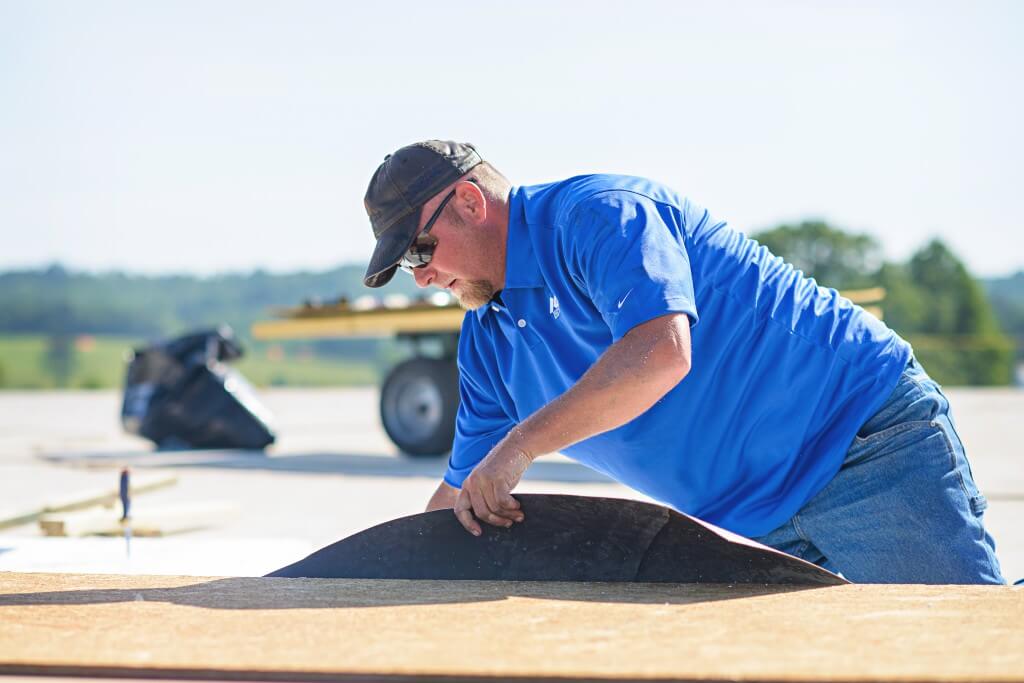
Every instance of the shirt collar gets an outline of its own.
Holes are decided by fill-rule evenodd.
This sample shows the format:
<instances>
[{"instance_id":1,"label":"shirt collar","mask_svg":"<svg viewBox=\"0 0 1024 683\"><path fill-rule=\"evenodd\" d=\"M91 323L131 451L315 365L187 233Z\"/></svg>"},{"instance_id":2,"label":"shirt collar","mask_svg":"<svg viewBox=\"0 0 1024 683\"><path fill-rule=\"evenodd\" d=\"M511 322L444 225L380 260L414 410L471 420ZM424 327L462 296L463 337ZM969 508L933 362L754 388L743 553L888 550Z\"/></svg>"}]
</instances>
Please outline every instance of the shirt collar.
<instances>
[{"instance_id":1,"label":"shirt collar","mask_svg":"<svg viewBox=\"0 0 1024 683\"><path fill-rule=\"evenodd\" d=\"M531 288L542 287L544 284L532 244L530 227L526 219L526 205L521 188L515 187L509 193L509 213L506 255L505 285L503 291L520 288ZM491 304L477 308L477 316L482 316L491 309Z\"/></svg>"},{"instance_id":2,"label":"shirt collar","mask_svg":"<svg viewBox=\"0 0 1024 683\"><path fill-rule=\"evenodd\" d=\"M509 217L506 256L505 289L540 287L544 284L533 246L530 227L526 219L526 203L520 188L512 188L509 200Z\"/></svg>"}]
</instances>

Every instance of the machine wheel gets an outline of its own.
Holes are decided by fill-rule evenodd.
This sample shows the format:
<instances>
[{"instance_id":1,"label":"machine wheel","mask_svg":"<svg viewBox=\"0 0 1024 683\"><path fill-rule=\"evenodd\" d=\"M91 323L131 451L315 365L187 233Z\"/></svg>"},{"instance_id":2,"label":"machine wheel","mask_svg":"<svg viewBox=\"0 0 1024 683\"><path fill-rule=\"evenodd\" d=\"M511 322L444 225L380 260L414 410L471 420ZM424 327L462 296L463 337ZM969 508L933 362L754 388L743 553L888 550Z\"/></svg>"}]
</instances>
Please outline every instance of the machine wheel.
<instances>
[{"instance_id":1,"label":"machine wheel","mask_svg":"<svg viewBox=\"0 0 1024 683\"><path fill-rule=\"evenodd\" d=\"M389 437L404 452L413 456L437 456L451 450L455 431L455 419L459 404L458 371L454 360L418 357L400 363L389 374L382 387L380 409L383 426Z\"/></svg>"}]
</instances>

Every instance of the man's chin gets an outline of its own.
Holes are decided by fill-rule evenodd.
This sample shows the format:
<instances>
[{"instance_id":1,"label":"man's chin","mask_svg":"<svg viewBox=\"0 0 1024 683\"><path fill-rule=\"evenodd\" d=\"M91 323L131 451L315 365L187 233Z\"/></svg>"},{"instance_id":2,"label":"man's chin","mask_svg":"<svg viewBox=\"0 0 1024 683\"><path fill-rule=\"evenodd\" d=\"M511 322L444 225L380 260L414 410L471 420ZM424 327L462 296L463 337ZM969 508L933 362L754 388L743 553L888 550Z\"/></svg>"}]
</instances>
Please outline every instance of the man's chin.
<instances>
[{"instance_id":1,"label":"man's chin","mask_svg":"<svg viewBox=\"0 0 1024 683\"><path fill-rule=\"evenodd\" d=\"M490 282L485 280L479 280L467 281L459 280L451 290L458 300L461 306L467 310L476 310L488 304L493 297L496 290Z\"/></svg>"}]
</instances>

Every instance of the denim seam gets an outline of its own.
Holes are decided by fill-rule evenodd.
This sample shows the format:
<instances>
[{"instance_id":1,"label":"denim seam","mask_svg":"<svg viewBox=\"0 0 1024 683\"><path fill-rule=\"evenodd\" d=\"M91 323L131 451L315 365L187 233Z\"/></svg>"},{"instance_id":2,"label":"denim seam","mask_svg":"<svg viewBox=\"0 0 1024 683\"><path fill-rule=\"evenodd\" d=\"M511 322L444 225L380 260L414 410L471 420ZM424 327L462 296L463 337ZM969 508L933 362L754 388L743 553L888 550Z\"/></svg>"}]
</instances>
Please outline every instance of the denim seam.
<instances>
[{"instance_id":1,"label":"denim seam","mask_svg":"<svg viewBox=\"0 0 1024 683\"><path fill-rule=\"evenodd\" d=\"M799 519L799 515L794 515L791 520L795 531L798 537L802 539L805 543L801 551L806 551L807 547L811 542L810 540L804 532L800 525Z\"/></svg>"},{"instance_id":2,"label":"denim seam","mask_svg":"<svg viewBox=\"0 0 1024 683\"><path fill-rule=\"evenodd\" d=\"M966 447L960 434L957 428L951 413L952 409L948 398L942 390L941 385L932 380L936 387L936 391L946 402L947 409L945 415L949 425L949 428L955 438L959 441L964 452L964 458L968 471L973 480L973 472L968 458L966 454ZM952 437L947 436L947 440L951 440ZM978 489L979 496L981 494L980 488ZM968 498L973 500L968 493Z\"/></svg>"},{"instance_id":3,"label":"denim seam","mask_svg":"<svg viewBox=\"0 0 1024 683\"><path fill-rule=\"evenodd\" d=\"M917 375L904 371L904 376L913 383L923 392L928 393L929 389L918 379ZM929 377L928 378L935 386L937 390L939 387L938 383ZM948 409L948 399L939 391L942 398L946 400Z\"/></svg>"},{"instance_id":4,"label":"denim seam","mask_svg":"<svg viewBox=\"0 0 1024 683\"><path fill-rule=\"evenodd\" d=\"M977 517L978 515L975 511L974 498L968 490L963 476L956 463L956 449L950 436L942 424L935 420L931 420L930 424L940 432L946 444L950 465L957 478L961 489L964 494L971 512ZM959 434L956 434L955 428L952 423L952 419L949 414L949 401L942 392L937 382L931 380L935 387L936 391L946 402L946 418L950 425L950 429L954 431L958 440L960 440ZM929 391L916 377L908 375L908 379L915 384L923 391ZM966 453L964 457L966 463Z\"/></svg>"},{"instance_id":5,"label":"denim seam","mask_svg":"<svg viewBox=\"0 0 1024 683\"><path fill-rule=\"evenodd\" d=\"M932 426L936 428L942 435L947 447L950 464L959 481L960 487L966 498L970 509L972 513L978 516L974 508L974 498L967 489L965 480L956 463L956 451L953 445L950 437L940 423L936 421L932 421ZM979 489L979 496L981 494Z\"/></svg>"}]
</instances>

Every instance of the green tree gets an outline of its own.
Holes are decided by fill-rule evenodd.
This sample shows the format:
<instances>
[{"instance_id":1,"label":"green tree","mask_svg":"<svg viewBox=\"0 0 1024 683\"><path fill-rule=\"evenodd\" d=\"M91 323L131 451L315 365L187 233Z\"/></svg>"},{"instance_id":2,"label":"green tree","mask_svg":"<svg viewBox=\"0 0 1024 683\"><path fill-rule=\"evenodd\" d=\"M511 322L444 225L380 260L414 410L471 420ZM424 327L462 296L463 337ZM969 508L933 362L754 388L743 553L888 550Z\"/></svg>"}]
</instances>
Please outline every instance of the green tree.
<instances>
[{"instance_id":1,"label":"green tree","mask_svg":"<svg viewBox=\"0 0 1024 683\"><path fill-rule=\"evenodd\" d=\"M981 286L968 272L964 265L941 240L933 240L912 256L908 265L911 277L916 285L928 294L930 302L924 313L920 332L945 334L985 334L998 333L999 329L994 313Z\"/></svg>"},{"instance_id":2,"label":"green tree","mask_svg":"<svg viewBox=\"0 0 1024 683\"><path fill-rule=\"evenodd\" d=\"M824 286L836 288L854 288L871 286L874 275L882 262L880 244L872 237L865 234L851 234L830 226L823 221L807 221L794 225L784 224L772 229L755 234L754 238L769 249Z\"/></svg>"},{"instance_id":3,"label":"green tree","mask_svg":"<svg viewBox=\"0 0 1024 683\"><path fill-rule=\"evenodd\" d=\"M882 306L885 323L898 332L904 335L922 330L929 302L923 290L915 285L910 269L907 264L884 263L876 274L875 283L885 289L886 293Z\"/></svg>"},{"instance_id":4,"label":"green tree","mask_svg":"<svg viewBox=\"0 0 1024 683\"><path fill-rule=\"evenodd\" d=\"M896 326L897 321L889 320L891 324L911 341L919 358L932 375L942 383L993 385L1011 383L1013 376L1014 345L1001 331L992 307L980 283L972 277L965 266L942 241L932 240L912 256L905 269L921 303L920 313L916 317L903 320L907 327ZM896 315L907 315L906 310Z\"/></svg>"},{"instance_id":5,"label":"green tree","mask_svg":"<svg viewBox=\"0 0 1024 683\"><path fill-rule=\"evenodd\" d=\"M1024 362L1024 270L1006 277L990 279L985 282L986 292L992 304L994 312L999 322L1001 329L1013 339L1016 347L1018 362Z\"/></svg>"}]
</instances>

